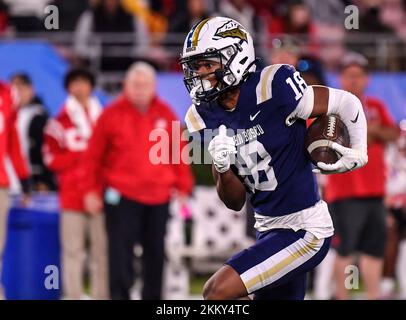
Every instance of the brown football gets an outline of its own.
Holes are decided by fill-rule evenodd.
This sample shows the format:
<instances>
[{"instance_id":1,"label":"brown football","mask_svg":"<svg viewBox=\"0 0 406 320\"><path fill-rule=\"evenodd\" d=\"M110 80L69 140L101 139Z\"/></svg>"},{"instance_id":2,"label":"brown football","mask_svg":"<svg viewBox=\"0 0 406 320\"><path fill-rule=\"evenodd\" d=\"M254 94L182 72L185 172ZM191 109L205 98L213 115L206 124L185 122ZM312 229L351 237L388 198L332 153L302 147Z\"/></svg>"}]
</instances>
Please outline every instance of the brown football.
<instances>
[{"instance_id":1,"label":"brown football","mask_svg":"<svg viewBox=\"0 0 406 320\"><path fill-rule=\"evenodd\" d=\"M305 148L311 159L312 163L316 165L319 162L323 162L329 164L334 163L340 159L341 155L331 148L331 144L335 142L345 147L350 147L350 139L347 127L339 117L335 115L317 117L311 124L307 130L305 141Z\"/></svg>"}]
</instances>

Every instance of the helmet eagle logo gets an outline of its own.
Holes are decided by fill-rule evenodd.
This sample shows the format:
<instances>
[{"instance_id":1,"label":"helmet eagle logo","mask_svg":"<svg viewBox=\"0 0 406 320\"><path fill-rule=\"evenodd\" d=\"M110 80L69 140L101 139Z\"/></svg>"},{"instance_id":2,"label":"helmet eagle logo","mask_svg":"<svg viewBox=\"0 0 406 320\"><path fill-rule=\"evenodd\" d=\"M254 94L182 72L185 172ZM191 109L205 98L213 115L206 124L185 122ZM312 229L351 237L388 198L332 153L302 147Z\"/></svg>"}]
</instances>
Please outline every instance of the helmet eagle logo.
<instances>
[{"instance_id":1,"label":"helmet eagle logo","mask_svg":"<svg viewBox=\"0 0 406 320\"><path fill-rule=\"evenodd\" d=\"M226 23L217 29L216 33L215 33L213 38L214 40L218 40L221 38L228 38L226 37L238 38L244 41L248 42L247 39L247 33L241 29L241 26L234 21L231 21L231 20Z\"/></svg>"}]
</instances>

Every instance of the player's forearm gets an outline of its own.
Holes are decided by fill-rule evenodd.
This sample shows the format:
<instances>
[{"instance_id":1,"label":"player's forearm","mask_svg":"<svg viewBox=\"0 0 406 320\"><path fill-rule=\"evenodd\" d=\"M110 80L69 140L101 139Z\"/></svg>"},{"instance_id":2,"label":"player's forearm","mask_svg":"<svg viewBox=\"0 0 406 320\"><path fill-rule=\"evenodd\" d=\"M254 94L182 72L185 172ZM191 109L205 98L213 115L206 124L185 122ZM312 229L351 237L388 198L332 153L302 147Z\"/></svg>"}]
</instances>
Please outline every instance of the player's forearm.
<instances>
[{"instance_id":1,"label":"player's forearm","mask_svg":"<svg viewBox=\"0 0 406 320\"><path fill-rule=\"evenodd\" d=\"M356 96L346 91L337 89L329 88L329 97L328 110L327 114L337 114L342 119L348 130L351 142L351 148L357 149L366 153L367 147L367 124L366 119L361 102Z\"/></svg>"},{"instance_id":2,"label":"player's forearm","mask_svg":"<svg viewBox=\"0 0 406 320\"><path fill-rule=\"evenodd\" d=\"M244 186L231 170L229 170L223 173L218 173L213 167L213 175L216 182L217 192L220 198L223 202L229 209L237 211L241 210L245 203L246 199L246 192Z\"/></svg>"},{"instance_id":3,"label":"player's forearm","mask_svg":"<svg viewBox=\"0 0 406 320\"><path fill-rule=\"evenodd\" d=\"M361 150L366 153L367 147L367 126L366 119L361 102L358 98L349 92L342 90L321 86L309 86L306 90L294 113L294 117L305 119L320 116L325 114L330 115L338 115L344 123L348 129L351 141L351 147L358 150Z\"/></svg>"}]
</instances>

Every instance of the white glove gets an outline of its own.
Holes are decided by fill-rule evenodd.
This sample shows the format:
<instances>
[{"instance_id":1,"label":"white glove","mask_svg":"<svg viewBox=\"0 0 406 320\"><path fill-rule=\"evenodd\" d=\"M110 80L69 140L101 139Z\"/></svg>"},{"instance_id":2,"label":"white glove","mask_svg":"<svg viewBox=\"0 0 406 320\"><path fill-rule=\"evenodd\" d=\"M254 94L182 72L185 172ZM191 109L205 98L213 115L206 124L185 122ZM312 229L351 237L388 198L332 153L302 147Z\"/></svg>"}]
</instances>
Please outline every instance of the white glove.
<instances>
[{"instance_id":1,"label":"white glove","mask_svg":"<svg viewBox=\"0 0 406 320\"><path fill-rule=\"evenodd\" d=\"M313 172L318 173L330 174L331 173L341 173L354 170L363 167L368 161L368 157L367 152L355 149L345 147L334 142L333 142L331 146L334 150L341 154L342 156L338 161L332 164L327 164L322 162L318 162L317 165L318 168L313 170Z\"/></svg>"},{"instance_id":2,"label":"white glove","mask_svg":"<svg viewBox=\"0 0 406 320\"><path fill-rule=\"evenodd\" d=\"M235 143L232 137L227 136L226 128L223 124L219 128L219 134L212 139L209 144L208 149L210 154L213 159L213 163L216 169L219 173L223 173L229 170L232 162L232 158L231 156L237 153Z\"/></svg>"},{"instance_id":3,"label":"white glove","mask_svg":"<svg viewBox=\"0 0 406 320\"><path fill-rule=\"evenodd\" d=\"M200 100L196 98L197 93L202 93L202 92L211 90L212 88L211 84L209 80L201 80L201 82L191 89L190 93L189 93L192 100L193 104L198 105L200 105Z\"/></svg>"}]
</instances>

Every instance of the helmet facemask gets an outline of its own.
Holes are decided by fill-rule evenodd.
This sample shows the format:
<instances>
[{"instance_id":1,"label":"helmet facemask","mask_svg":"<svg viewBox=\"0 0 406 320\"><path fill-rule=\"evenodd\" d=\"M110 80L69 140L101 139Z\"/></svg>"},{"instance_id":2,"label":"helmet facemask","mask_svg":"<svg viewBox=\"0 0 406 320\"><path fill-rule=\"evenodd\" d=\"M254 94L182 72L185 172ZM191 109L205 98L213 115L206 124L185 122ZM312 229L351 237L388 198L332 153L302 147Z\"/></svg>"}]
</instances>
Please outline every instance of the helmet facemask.
<instances>
[{"instance_id":1,"label":"helmet facemask","mask_svg":"<svg viewBox=\"0 0 406 320\"><path fill-rule=\"evenodd\" d=\"M220 49L210 48L206 50L206 52L179 59L184 73L184 83L194 103L198 104L202 101L207 102L213 101L225 92L238 85L237 80L230 69L230 65L236 56L238 51L236 45L231 45ZM206 74L199 74L198 71L199 67L198 62L205 60L218 62L221 66L213 72ZM213 86L207 78L213 75L217 80L215 85Z\"/></svg>"}]
</instances>

